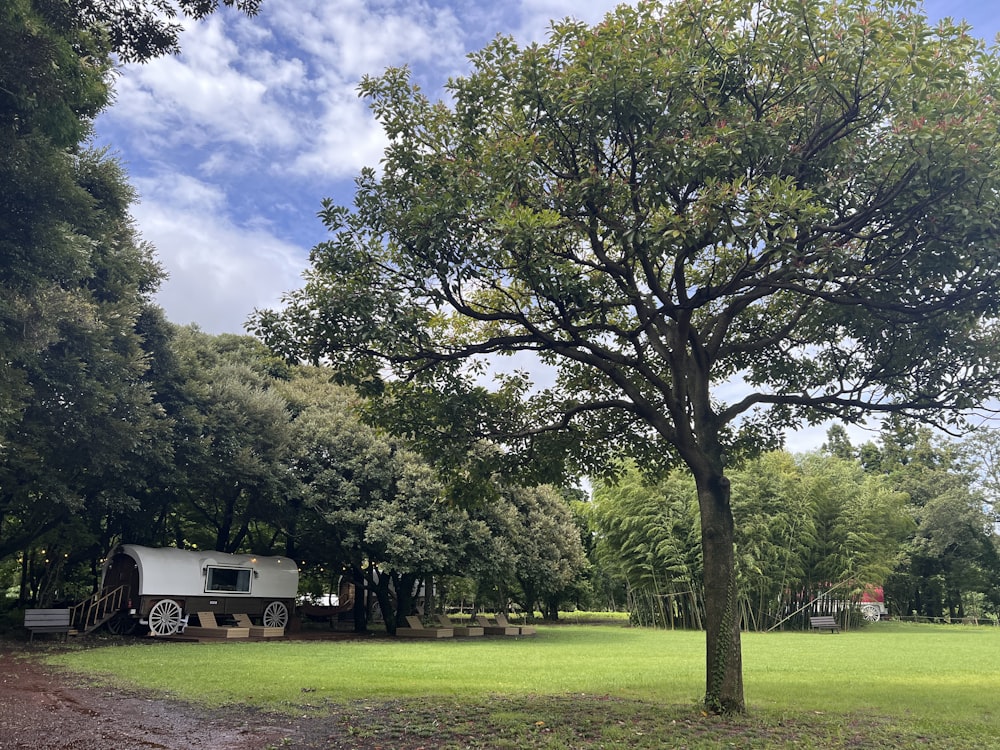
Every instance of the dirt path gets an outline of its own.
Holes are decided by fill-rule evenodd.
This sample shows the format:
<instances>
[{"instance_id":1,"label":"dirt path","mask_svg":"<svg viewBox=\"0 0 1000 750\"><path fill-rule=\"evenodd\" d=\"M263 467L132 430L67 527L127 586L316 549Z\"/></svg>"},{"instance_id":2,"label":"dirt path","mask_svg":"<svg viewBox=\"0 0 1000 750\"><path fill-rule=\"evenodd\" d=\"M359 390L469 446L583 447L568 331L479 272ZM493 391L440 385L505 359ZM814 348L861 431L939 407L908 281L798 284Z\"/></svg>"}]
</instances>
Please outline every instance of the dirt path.
<instances>
[{"instance_id":1,"label":"dirt path","mask_svg":"<svg viewBox=\"0 0 1000 750\"><path fill-rule=\"evenodd\" d=\"M311 743L299 744L294 740L299 734L291 721L280 717L253 714L244 709L208 710L188 704L121 692L102 687L81 687L78 677L63 675L27 655L27 651L0 645L0 750L96 750L101 747L122 750L263 750L269 747L309 747Z\"/></svg>"}]
</instances>

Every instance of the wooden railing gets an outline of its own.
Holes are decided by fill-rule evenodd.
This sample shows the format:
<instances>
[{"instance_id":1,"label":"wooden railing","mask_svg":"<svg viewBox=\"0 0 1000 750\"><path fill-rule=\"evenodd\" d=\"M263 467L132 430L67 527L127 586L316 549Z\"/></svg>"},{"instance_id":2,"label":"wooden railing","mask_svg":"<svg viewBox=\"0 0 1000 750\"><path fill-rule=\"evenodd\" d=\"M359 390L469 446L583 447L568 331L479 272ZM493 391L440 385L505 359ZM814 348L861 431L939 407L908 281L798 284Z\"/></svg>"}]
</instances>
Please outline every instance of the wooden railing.
<instances>
[{"instance_id":1,"label":"wooden railing","mask_svg":"<svg viewBox=\"0 0 1000 750\"><path fill-rule=\"evenodd\" d=\"M121 609L125 593L124 585L102 594L97 592L90 598L71 607L70 611L72 627L79 632L85 633L89 632L105 622Z\"/></svg>"}]
</instances>

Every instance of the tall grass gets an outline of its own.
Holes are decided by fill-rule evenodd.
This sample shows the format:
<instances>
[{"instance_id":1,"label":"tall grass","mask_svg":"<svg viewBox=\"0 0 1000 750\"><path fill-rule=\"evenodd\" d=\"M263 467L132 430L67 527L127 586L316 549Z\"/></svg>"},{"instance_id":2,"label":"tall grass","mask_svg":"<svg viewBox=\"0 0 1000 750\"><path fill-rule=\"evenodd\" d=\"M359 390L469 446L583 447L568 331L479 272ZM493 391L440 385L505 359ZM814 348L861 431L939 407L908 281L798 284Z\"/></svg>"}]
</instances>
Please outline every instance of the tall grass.
<instances>
[{"instance_id":1,"label":"tall grass","mask_svg":"<svg viewBox=\"0 0 1000 750\"><path fill-rule=\"evenodd\" d=\"M52 661L75 671L100 674L115 682L152 688L188 700L209 704L244 703L275 708L299 708L307 704L421 697L449 697L481 700L492 695L606 695L662 703L691 705L699 701L704 689L704 635L699 632L643 630L611 625L540 626L536 638L493 638L422 641L379 639L319 642L299 641L193 644L144 641L66 653L52 657ZM903 719L917 728L924 722L938 734L951 728L994 737L1000 730L1000 629L882 623L861 630L841 633L749 633L744 635L744 673L749 709L771 715L807 712L847 713L865 711Z\"/></svg>"}]
</instances>

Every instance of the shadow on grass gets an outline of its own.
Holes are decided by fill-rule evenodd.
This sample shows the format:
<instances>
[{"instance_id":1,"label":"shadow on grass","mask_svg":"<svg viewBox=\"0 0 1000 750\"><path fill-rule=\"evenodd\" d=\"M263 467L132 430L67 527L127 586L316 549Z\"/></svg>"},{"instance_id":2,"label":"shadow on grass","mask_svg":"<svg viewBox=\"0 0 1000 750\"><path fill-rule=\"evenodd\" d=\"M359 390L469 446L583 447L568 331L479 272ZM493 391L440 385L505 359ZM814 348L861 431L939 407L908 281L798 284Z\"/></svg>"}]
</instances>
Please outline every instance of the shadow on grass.
<instances>
[{"instance_id":1,"label":"shadow on grass","mask_svg":"<svg viewBox=\"0 0 1000 750\"><path fill-rule=\"evenodd\" d=\"M324 748L418 750L422 748L499 750L564 749L638 749L685 748L706 750L720 748L811 748L829 750L872 747L937 749L982 747L982 739L965 741L952 735L936 737L901 727L890 718L861 714L812 714L789 717L754 713L738 718L709 717L694 707L666 706L605 696L549 696L499 697L477 702L399 701L301 706L319 710L326 715L296 721L297 738L289 738L286 748L311 747L322 738Z\"/></svg>"}]
</instances>

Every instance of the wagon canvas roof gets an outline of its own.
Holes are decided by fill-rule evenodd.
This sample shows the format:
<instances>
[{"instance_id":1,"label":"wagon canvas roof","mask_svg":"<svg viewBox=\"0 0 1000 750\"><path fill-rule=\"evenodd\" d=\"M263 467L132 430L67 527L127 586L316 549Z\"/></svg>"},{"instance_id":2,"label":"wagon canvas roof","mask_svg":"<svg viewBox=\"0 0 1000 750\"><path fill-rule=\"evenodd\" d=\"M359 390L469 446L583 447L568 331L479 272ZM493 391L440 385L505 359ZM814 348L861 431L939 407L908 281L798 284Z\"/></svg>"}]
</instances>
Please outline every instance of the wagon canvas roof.
<instances>
[{"instance_id":1,"label":"wagon canvas roof","mask_svg":"<svg viewBox=\"0 0 1000 750\"><path fill-rule=\"evenodd\" d=\"M185 550L174 548L151 548L138 545L124 544L115 549L114 554L126 554L135 561L139 572L139 595L192 596L205 594L207 568L214 567L249 569L253 571L250 593L227 592L228 596L246 596L260 598L288 599L297 596L298 572L295 562L288 557L224 553L215 551ZM110 556L105 569L111 562Z\"/></svg>"}]
</instances>

